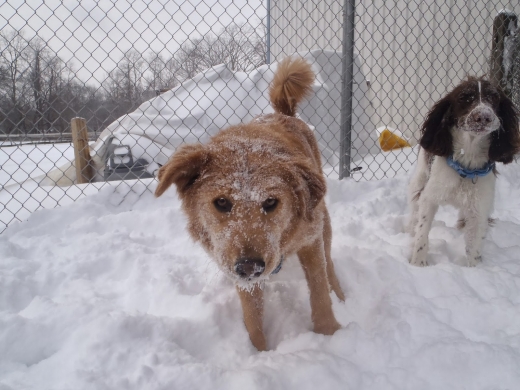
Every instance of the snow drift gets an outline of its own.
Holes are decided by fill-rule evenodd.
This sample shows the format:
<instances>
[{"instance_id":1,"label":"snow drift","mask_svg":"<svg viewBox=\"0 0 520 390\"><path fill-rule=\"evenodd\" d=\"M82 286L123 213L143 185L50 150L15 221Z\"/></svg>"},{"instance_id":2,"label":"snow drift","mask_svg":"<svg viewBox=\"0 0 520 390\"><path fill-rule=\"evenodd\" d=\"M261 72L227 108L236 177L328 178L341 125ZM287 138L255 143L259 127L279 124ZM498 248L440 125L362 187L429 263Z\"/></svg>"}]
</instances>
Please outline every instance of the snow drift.
<instances>
[{"instance_id":1,"label":"snow drift","mask_svg":"<svg viewBox=\"0 0 520 390\"><path fill-rule=\"evenodd\" d=\"M250 343L234 287L198 245L194 245L188 237L180 204L173 189L159 199L152 198L153 180L142 183L109 183L97 194L60 209L36 211L27 222L10 225L0 237L0 386L1 390L91 389L275 389L432 390L436 389L509 390L520 388L520 171L517 163L499 167L501 174L497 182L496 225L490 229L483 248L483 263L475 268L460 267L464 252L463 234L455 228L457 215L453 208L441 207L431 232L430 267L420 268L408 265L410 237L404 233L407 175L381 181L363 182L329 180L328 204L334 233L332 252L338 277L348 298L342 304L332 295L335 314L343 328L330 337L311 333L310 310L306 281L296 258L289 258L280 272L267 285L265 327L271 351L258 353Z\"/></svg>"}]
</instances>

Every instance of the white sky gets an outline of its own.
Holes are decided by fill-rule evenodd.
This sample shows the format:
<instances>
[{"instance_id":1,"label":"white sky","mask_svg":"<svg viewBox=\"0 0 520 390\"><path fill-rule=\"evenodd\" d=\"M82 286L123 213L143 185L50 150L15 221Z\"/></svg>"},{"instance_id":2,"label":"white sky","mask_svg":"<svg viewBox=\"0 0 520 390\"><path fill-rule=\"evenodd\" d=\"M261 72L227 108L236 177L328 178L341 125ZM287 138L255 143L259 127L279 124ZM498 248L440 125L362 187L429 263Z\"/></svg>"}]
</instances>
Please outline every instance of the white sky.
<instances>
[{"instance_id":1,"label":"white sky","mask_svg":"<svg viewBox=\"0 0 520 390\"><path fill-rule=\"evenodd\" d=\"M64 61L73 60L78 76L81 80L96 84L101 83L126 51L133 47L138 51L144 53L151 49L157 52L162 52L168 57L175 52L178 47L188 39L198 37L210 31L216 32L233 21L238 23L249 20L256 25L266 14L264 0L241 0L237 1L225 0L134 0L84 0L80 1L68 0L26 0L4 1L0 0L0 29L23 30L27 38L37 35L43 39Z\"/></svg>"}]
</instances>

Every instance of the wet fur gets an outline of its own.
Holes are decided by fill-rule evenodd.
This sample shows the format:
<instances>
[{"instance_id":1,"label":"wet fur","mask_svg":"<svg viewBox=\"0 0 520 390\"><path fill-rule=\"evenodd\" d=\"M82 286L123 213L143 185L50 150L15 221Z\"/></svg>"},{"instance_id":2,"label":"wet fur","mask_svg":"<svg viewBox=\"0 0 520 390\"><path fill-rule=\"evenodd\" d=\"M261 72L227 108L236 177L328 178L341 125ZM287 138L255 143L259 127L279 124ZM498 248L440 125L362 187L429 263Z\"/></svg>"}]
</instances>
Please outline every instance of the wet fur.
<instances>
[{"instance_id":1,"label":"wet fur","mask_svg":"<svg viewBox=\"0 0 520 390\"><path fill-rule=\"evenodd\" d=\"M428 236L432 221L440 204L451 204L459 209L459 218L458 227L464 230L466 246L466 265L475 267L481 260L481 246L487 227L493 221L490 216L493 207L496 171L475 180L460 177L455 171L447 165L446 157L451 156L462 165L471 169L481 168L489 161L507 163L512 162L516 153L520 151L520 136L518 124L518 115L513 104L498 87L483 79L470 77L434 105L421 128L420 150L416 169L409 186L409 201L411 208L409 231L414 238L410 263L422 266L427 265ZM484 117L488 121L488 125L484 126Z\"/></svg>"},{"instance_id":2,"label":"wet fur","mask_svg":"<svg viewBox=\"0 0 520 390\"><path fill-rule=\"evenodd\" d=\"M178 149L167 164L160 169L156 196L160 196L170 185L175 184L188 220L188 229L193 239L200 242L222 271L235 281L243 310L245 324L253 345L259 350L267 350L267 345L263 330L263 284L280 263L281 258L297 253L305 274L310 292L312 319L315 332L331 335L340 327L333 314L330 289L343 301L344 296L335 274L330 252L332 234L330 220L324 200L326 182L321 169L321 157L314 135L306 124L293 116L299 103L311 89L314 78L310 65L302 59L288 58L279 64L270 89L271 102L276 113L258 117L249 123L230 127L215 135L207 145L186 145ZM235 272L237 259L242 258L261 258L265 264L265 271L258 277L243 279ZM221 198L228 199L233 205L231 211L224 213L215 208L214 201ZM279 202L273 212L265 212L261 203L270 198L276 198Z\"/></svg>"}]
</instances>

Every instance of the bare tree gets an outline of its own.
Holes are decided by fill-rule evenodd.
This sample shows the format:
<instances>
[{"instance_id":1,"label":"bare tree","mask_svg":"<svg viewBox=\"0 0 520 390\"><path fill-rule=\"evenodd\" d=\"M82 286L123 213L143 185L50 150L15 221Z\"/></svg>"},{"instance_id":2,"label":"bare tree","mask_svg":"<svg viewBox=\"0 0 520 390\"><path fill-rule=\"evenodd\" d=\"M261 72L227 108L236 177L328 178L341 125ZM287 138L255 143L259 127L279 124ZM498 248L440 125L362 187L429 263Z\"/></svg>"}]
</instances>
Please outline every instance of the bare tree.
<instances>
[{"instance_id":1,"label":"bare tree","mask_svg":"<svg viewBox=\"0 0 520 390\"><path fill-rule=\"evenodd\" d=\"M172 61L166 61L161 53L150 52L146 57L148 70L144 76L146 84L145 90L148 91L150 96L154 96L158 93L163 92L174 87L178 84L177 75L178 70Z\"/></svg>"},{"instance_id":2,"label":"bare tree","mask_svg":"<svg viewBox=\"0 0 520 390\"><path fill-rule=\"evenodd\" d=\"M57 131L62 132L67 125L64 120L63 115L69 107L74 106L74 100L64 100L63 96L72 81L71 73L66 64L41 39L32 39L31 44L32 58L30 59L28 71L28 83L32 91L33 99L31 104L32 112L32 129L40 133L44 133L50 131L56 132Z\"/></svg>"},{"instance_id":3,"label":"bare tree","mask_svg":"<svg viewBox=\"0 0 520 390\"><path fill-rule=\"evenodd\" d=\"M210 42L208 57L218 59L219 63L226 63L231 70L236 71L249 71L265 63L265 56L262 49L263 44L263 40L256 30L251 25L243 23L244 24L232 24L224 28L217 37L214 42Z\"/></svg>"},{"instance_id":4,"label":"bare tree","mask_svg":"<svg viewBox=\"0 0 520 390\"><path fill-rule=\"evenodd\" d=\"M67 131L72 116L81 115L86 118L90 128L99 131L122 115L133 110L146 99L155 96L155 91L169 89L211 67L220 64L226 64L232 71L249 71L265 62L265 51L264 32L261 26L255 28L248 23L230 25L217 33L193 39L183 44L170 59L159 53L150 52L144 56L135 50L130 50L123 55L116 68L108 73L106 81L99 87L86 85L75 77L72 63L66 63L43 41L35 36L29 40L23 32L4 29L0 32L0 132L26 134L33 131L43 134L49 131Z\"/></svg>"},{"instance_id":5,"label":"bare tree","mask_svg":"<svg viewBox=\"0 0 520 390\"><path fill-rule=\"evenodd\" d=\"M9 104L5 109L5 119L2 127L8 131L6 132L20 131L24 128L23 113L21 108L22 98L22 93L24 88L23 79L27 65L26 53L28 44L22 32L18 31L2 30L0 33L0 65L3 70L4 80L0 85L2 92L7 97Z\"/></svg>"},{"instance_id":6,"label":"bare tree","mask_svg":"<svg viewBox=\"0 0 520 390\"><path fill-rule=\"evenodd\" d=\"M150 52L146 57L148 69L147 75L145 75L146 85L146 89L155 91L160 89L164 87L165 81L165 75L164 75L166 67L164 58L160 53Z\"/></svg>"},{"instance_id":7,"label":"bare tree","mask_svg":"<svg viewBox=\"0 0 520 390\"><path fill-rule=\"evenodd\" d=\"M188 42L182 45L170 61L177 69L181 80L192 78L198 73L208 68L221 64L226 64L232 71L249 71L265 63L265 55L266 51L265 44L261 29L255 28L247 23L237 24L233 23L220 31L216 36L212 34L208 34L200 38L192 39Z\"/></svg>"},{"instance_id":8,"label":"bare tree","mask_svg":"<svg viewBox=\"0 0 520 390\"><path fill-rule=\"evenodd\" d=\"M114 117L118 117L126 113L135 109L143 100L143 94L144 68L145 62L140 53L133 49L125 53L123 57L119 62L114 70L110 72L104 85L108 101L108 108Z\"/></svg>"},{"instance_id":9,"label":"bare tree","mask_svg":"<svg viewBox=\"0 0 520 390\"><path fill-rule=\"evenodd\" d=\"M197 74L209 67L206 58L208 50L207 48L208 44L205 38L195 38L183 44L175 54L171 60L171 67L178 70L177 71L181 80L191 79Z\"/></svg>"},{"instance_id":10,"label":"bare tree","mask_svg":"<svg viewBox=\"0 0 520 390\"><path fill-rule=\"evenodd\" d=\"M262 64L265 64L267 61L267 41L266 39L267 35L267 31L266 20L262 19L254 29L255 33L254 43L256 55L262 59Z\"/></svg>"}]
</instances>

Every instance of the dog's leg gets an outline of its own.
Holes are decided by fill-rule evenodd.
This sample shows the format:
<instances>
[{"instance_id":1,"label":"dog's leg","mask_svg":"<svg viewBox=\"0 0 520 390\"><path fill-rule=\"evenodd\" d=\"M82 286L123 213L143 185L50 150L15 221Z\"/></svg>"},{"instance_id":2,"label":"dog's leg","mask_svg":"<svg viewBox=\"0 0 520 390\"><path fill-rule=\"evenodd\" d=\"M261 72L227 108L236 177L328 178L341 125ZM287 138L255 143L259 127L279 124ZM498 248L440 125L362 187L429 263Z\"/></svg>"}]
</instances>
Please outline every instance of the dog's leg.
<instances>
[{"instance_id":1,"label":"dog's leg","mask_svg":"<svg viewBox=\"0 0 520 390\"><path fill-rule=\"evenodd\" d=\"M332 231L330 217L327 210L325 210L324 221L324 246L326 262L326 267L327 275L330 286L332 290L341 301L345 301L345 296L342 290L338 279L337 278L331 256Z\"/></svg>"},{"instance_id":2,"label":"dog's leg","mask_svg":"<svg viewBox=\"0 0 520 390\"><path fill-rule=\"evenodd\" d=\"M480 263L482 260L481 252L482 242L485 235L488 222L488 214L484 212L483 214L471 212L466 216L465 237L467 264L468 266L473 267Z\"/></svg>"},{"instance_id":3,"label":"dog's leg","mask_svg":"<svg viewBox=\"0 0 520 390\"><path fill-rule=\"evenodd\" d=\"M466 216L463 210L461 209L460 208L458 216L457 225L456 224L457 229L462 230L465 228L466 224Z\"/></svg>"},{"instance_id":4,"label":"dog's leg","mask_svg":"<svg viewBox=\"0 0 520 390\"><path fill-rule=\"evenodd\" d=\"M298 252L298 256L303 268L306 277L310 292L310 299L312 314L312 319L314 326L314 332L322 334L331 335L340 328L340 324L335 319L332 308L332 302L329 293L329 284L327 276L325 253L322 239L321 237L313 243L315 244L303 248Z\"/></svg>"},{"instance_id":5,"label":"dog's leg","mask_svg":"<svg viewBox=\"0 0 520 390\"><path fill-rule=\"evenodd\" d=\"M407 227L408 233L413 237L415 236L417 224L418 226L419 201L421 194L425 187L429 177L429 169L427 159L425 152L421 149L419 152L417 166L408 187L408 200L410 207L410 215Z\"/></svg>"},{"instance_id":6,"label":"dog's leg","mask_svg":"<svg viewBox=\"0 0 520 390\"><path fill-rule=\"evenodd\" d=\"M416 228L412 257L410 263L417 266L427 266L427 257L429 244L428 237L434 217L438 209L438 205L430 202L421 197L419 201L418 216L418 224Z\"/></svg>"},{"instance_id":7,"label":"dog's leg","mask_svg":"<svg viewBox=\"0 0 520 390\"><path fill-rule=\"evenodd\" d=\"M411 212L408 223L407 227L407 231L413 238L415 235L415 231L418 224L418 204L417 200L410 200L410 212Z\"/></svg>"},{"instance_id":8,"label":"dog's leg","mask_svg":"<svg viewBox=\"0 0 520 390\"><path fill-rule=\"evenodd\" d=\"M237 291L242 305L244 322L252 343L259 351L263 351L267 350L265 336L263 332L263 289L256 283L250 290L246 290L237 286Z\"/></svg>"},{"instance_id":9,"label":"dog's leg","mask_svg":"<svg viewBox=\"0 0 520 390\"><path fill-rule=\"evenodd\" d=\"M418 184L412 181L409 186L408 193L410 212L409 220L407 226L407 232L413 237L415 236L416 228L418 224L419 202L421 192L424 188L416 185Z\"/></svg>"}]
</instances>

